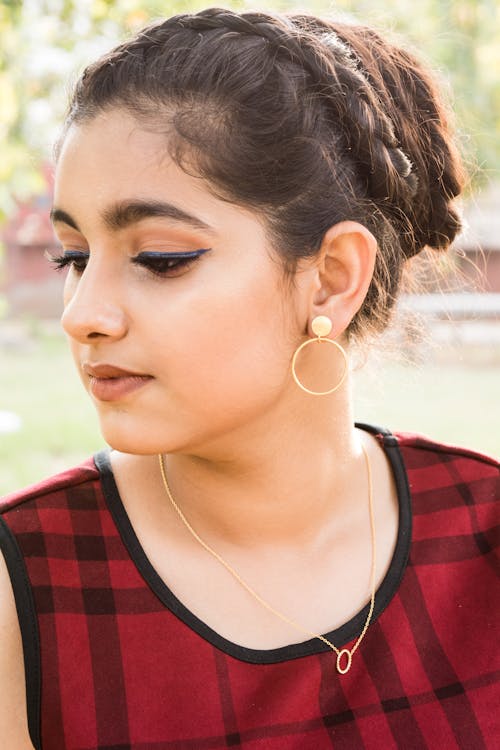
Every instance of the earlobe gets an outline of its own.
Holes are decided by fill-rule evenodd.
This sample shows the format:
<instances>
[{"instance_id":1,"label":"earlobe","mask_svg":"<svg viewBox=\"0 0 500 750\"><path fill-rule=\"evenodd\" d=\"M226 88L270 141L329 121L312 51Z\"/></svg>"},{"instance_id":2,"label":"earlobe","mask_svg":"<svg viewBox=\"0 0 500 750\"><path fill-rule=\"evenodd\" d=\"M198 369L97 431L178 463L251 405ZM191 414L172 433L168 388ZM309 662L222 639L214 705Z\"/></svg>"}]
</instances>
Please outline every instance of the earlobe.
<instances>
[{"instance_id":1,"label":"earlobe","mask_svg":"<svg viewBox=\"0 0 500 750\"><path fill-rule=\"evenodd\" d=\"M367 293L373 276L377 247L376 239L365 226L353 221L345 221L333 226L325 233L319 253L320 261L317 267L317 286L312 300L311 319L319 315L325 315L333 321L333 339L344 331L362 305Z\"/></svg>"}]
</instances>

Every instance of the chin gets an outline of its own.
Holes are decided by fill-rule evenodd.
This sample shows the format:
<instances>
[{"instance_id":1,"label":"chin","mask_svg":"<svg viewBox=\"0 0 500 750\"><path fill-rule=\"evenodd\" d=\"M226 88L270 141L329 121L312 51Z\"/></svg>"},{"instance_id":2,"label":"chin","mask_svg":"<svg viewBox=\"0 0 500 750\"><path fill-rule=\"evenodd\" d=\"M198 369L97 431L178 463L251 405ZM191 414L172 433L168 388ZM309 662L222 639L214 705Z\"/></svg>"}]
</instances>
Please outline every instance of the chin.
<instances>
[{"instance_id":1,"label":"chin","mask_svg":"<svg viewBox=\"0 0 500 750\"><path fill-rule=\"evenodd\" d=\"M106 443L114 450L124 453L139 455L152 455L159 452L159 446L157 445L153 435L142 425L138 426L134 421L126 418L116 418L110 419L110 415L100 416L100 431Z\"/></svg>"},{"instance_id":2,"label":"chin","mask_svg":"<svg viewBox=\"0 0 500 750\"><path fill-rule=\"evenodd\" d=\"M169 453L182 452L183 447L176 441L164 437L156 439L154 435L143 436L133 432L121 432L117 430L102 430L102 434L105 441L112 449L120 452L135 455L156 455L160 453Z\"/></svg>"},{"instance_id":3,"label":"chin","mask_svg":"<svg viewBox=\"0 0 500 750\"><path fill-rule=\"evenodd\" d=\"M244 416L240 413L231 419L222 419L212 412L203 414L182 413L180 409L153 413L150 408L139 410L122 408L105 409L99 408L98 413L101 432L106 443L112 448L122 453L138 455L175 454L188 454L206 458L218 459L232 457L236 448L234 440L235 428L241 428Z\"/></svg>"},{"instance_id":4,"label":"chin","mask_svg":"<svg viewBox=\"0 0 500 750\"><path fill-rule=\"evenodd\" d=\"M134 455L153 455L159 452L153 448L128 436L120 436L113 434L108 436L103 430L102 434L105 441L110 448L119 452Z\"/></svg>"},{"instance_id":5,"label":"chin","mask_svg":"<svg viewBox=\"0 0 500 750\"><path fill-rule=\"evenodd\" d=\"M100 429L105 442L113 449L122 453L137 455L155 455L159 453L171 453L180 452L184 449L188 450L189 441L181 439L180 435L174 435L172 430L166 430L160 425L153 425L150 420L141 420L131 418L124 413L112 415L100 415Z\"/></svg>"}]
</instances>

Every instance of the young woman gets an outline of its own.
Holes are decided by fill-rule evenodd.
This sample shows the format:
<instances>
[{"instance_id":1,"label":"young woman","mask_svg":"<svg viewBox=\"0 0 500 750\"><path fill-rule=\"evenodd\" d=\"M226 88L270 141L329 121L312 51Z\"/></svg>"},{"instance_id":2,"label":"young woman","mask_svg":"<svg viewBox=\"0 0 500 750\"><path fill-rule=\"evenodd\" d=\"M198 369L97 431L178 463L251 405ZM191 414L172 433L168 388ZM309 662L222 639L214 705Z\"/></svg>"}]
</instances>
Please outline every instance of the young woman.
<instances>
[{"instance_id":1,"label":"young woman","mask_svg":"<svg viewBox=\"0 0 500 750\"><path fill-rule=\"evenodd\" d=\"M461 169L432 80L412 57L364 27L331 23L306 15L283 16L212 9L178 16L148 28L88 68L77 85L58 149L53 221L63 250L55 265L68 268L63 322L82 381L97 409L104 436L112 450L3 501L1 522L0 631L0 737L8 750L244 748L255 750L339 748L492 748L498 739L498 652L493 611L495 502L500 496L499 463L493 458L417 435L354 422L348 353L388 325L405 263L427 245L445 251L461 225L452 201L461 191Z\"/></svg>"}]
</instances>

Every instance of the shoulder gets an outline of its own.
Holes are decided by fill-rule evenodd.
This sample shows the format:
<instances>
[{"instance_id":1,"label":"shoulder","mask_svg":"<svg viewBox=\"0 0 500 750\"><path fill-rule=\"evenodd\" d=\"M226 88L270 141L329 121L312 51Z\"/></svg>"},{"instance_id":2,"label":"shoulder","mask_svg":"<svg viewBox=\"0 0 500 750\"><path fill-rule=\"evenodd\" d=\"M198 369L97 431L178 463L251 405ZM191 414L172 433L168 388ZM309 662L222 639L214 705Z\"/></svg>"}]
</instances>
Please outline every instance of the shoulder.
<instances>
[{"instance_id":1,"label":"shoulder","mask_svg":"<svg viewBox=\"0 0 500 750\"><path fill-rule=\"evenodd\" d=\"M0 516L8 516L11 511L18 511L28 505L33 505L37 501L63 494L72 489L99 481L100 475L93 457L89 457L87 460L76 466L17 491L0 498Z\"/></svg>"},{"instance_id":2,"label":"shoulder","mask_svg":"<svg viewBox=\"0 0 500 750\"><path fill-rule=\"evenodd\" d=\"M477 480L484 476L500 481L500 460L492 456L482 452L451 443L438 441L419 433L396 431L393 434L401 451L403 452L407 469L415 471L419 470L438 475L446 473L453 476L457 482L465 482Z\"/></svg>"},{"instance_id":3,"label":"shoulder","mask_svg":"<svg viewBox=\"0 0 500 750\"><path fill-rule=\"evenodd\" d=\"M70 537L74 533L76 514L83 507L93 507L100 475L93 458L89 458L81 464L0 499L0 632L4 633L0 653L0 682L10 685L8 699L0 709L0 725L3 738L9 737L8 747L33 748L27 733L34 737L33 743L37 746L39 719L40 671L39 613L55 609L43 609L52 598L56 579L60 582L62 575L66 585L71 578L71 559L68 553ZM53 560L47 569L47 560L50 556Z\"/></svg>"},{"instance_id":4,"label":"shoulder","mask_svg":"<svg viewBox=\"0 0 500 750\"><path fill-rule=\"evenodd\" d=\"M457 460L462 458L466 461L492 466L498 472L500 469L500 460L488 454L452 443L439 441L420 433L396 430L392 433L401 447L415 451L415 456L419 455L423 462L432 460L428 453L435 454L445 461L447 456Z\"/></svg>"},{"instance_id":5,"label":"shoulder","mask_svg":"<svg viewBox=\"0 0 500 750\"><path fill-rule=\"evenodd\" d=\"M489 522L498 522L500 491L500 461L493 456L455 444L439 441L422 434L410 432L393 431L393 439L401 453L411 491L415 511L425 513L434 510L459 507L468 508L472 506L481 507L481 517L485 514L489 517Z\"/></svg>"}]
</instances>

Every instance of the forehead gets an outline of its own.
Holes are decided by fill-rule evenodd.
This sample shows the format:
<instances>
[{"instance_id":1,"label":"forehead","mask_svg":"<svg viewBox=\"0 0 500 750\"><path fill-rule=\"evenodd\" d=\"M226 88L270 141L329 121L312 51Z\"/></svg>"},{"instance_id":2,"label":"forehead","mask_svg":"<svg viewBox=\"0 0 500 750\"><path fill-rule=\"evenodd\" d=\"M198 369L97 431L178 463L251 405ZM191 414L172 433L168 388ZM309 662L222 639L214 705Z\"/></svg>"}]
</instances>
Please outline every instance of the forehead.
<instances>
[{"instance_id":1,"label":"forehead","mask_svg":"<svg viewBox=\"0 0 500 750\"><path fill-rule=\"evenodd\" d=\"M88 121L71 124L61 146L56 167L54 204L83 224L98 215L103 216L112 207L134 203L172 204L185 213L197 217L199 221L220 231L257 231L264 237L265 226L261 217L253 211L217 198L202 178L185 172L173 161L168 151L168 136L145 128L127 112L120 110L110 110Z\"/></svg>"},{"instance_id":2,"label":"forehead","mask_svg":"<svg viewBox=\"0 0 500 750\"><path fill-rule=\"evenodd\" d=\"M169 156L167 136L146 130L128 113L122 110L110 110L82 123L73 123L69 128L60 149L56 167L56 192L63 189L70 194L75 190L81 190L90 183L102 193L109 189L113 191L116 199L120 192L128 192L133 185L139 190L145 182L153 189L167 190L172 183L182 190L203 190L201 180L182 171Z\"/></svg>"}]
</instances>

